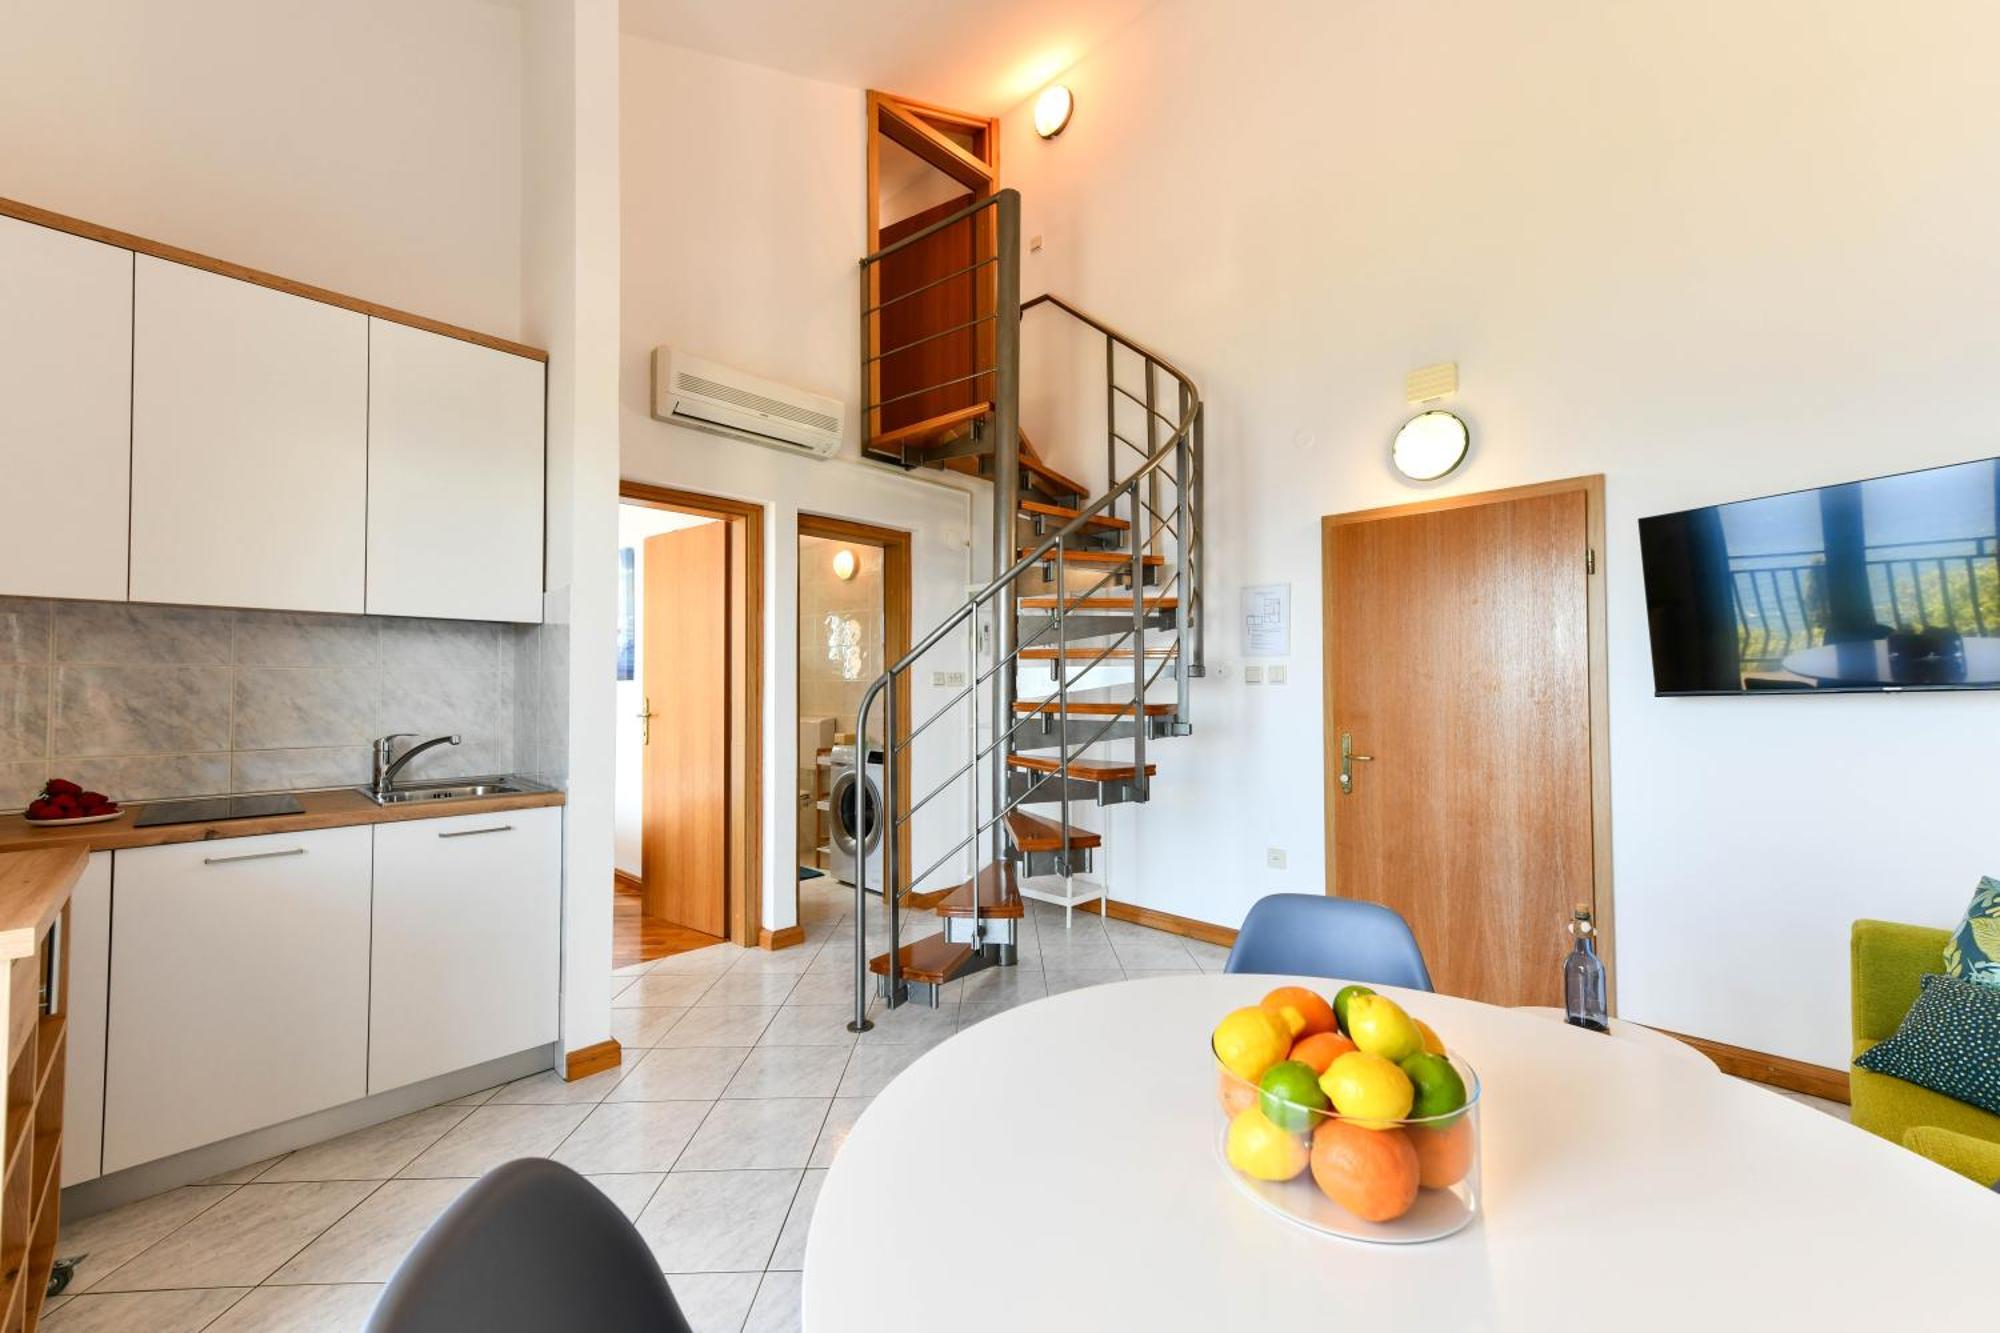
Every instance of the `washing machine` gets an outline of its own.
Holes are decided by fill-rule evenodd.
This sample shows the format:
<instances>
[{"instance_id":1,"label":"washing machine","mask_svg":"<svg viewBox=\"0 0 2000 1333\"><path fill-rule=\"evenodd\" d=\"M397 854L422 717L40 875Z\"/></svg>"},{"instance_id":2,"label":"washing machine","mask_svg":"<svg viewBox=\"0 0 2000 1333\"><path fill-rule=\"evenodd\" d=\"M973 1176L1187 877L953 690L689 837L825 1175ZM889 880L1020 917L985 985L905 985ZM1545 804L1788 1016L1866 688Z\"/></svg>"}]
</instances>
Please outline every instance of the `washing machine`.
<instances>
[{"instance_id":1,"label":"washing machine","mask_svg":"<svg viewBox=\"0 0 2000 1333\"><path fill-rule=\"evenodd\" d=\"M857 864L865 864L867 891L879 894L883 886L884 776L882 751L871 749L865 752L865 762L855 767L855 747L834 747L829 797L831 837L831 872L840 882L854 884Z\"/></svg>"}]
</instances>

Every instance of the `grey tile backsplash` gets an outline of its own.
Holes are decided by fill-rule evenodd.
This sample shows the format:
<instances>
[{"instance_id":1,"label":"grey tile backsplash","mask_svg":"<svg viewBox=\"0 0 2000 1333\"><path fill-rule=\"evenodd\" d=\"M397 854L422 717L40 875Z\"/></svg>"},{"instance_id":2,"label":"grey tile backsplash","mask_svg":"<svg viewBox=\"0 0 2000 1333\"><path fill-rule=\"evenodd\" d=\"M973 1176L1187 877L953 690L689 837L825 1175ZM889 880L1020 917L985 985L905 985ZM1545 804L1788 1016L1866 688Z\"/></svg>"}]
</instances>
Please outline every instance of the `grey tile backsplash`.
<instances>
[{"instance_id":1,"label":"grey tile backsplash","mask_svg":"<svg viewBox=\"0 0 2000 1333\"><path fill-rule=\"evenodd\" d=\"M542 729L543 710L516 696L517 668L541 677L549 669L539 627L469 622L0 598L0 810L21 809L50 775L63 775L124 802L221 793L353 785L368 780L371 738L393 732L460 733L463 745L430 750L405 771L412 779L508 772L518 768L516 728Z\"/></svg>"}]
</instances>

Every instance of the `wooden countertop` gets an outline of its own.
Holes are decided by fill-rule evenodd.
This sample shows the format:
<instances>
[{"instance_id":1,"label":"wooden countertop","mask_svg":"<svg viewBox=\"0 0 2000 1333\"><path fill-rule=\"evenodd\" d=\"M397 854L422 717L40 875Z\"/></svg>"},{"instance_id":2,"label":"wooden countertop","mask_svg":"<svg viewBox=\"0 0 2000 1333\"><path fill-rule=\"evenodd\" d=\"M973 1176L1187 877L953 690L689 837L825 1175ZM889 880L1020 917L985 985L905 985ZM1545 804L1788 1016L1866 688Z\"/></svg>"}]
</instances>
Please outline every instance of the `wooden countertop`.
<instances>
[{"instance_id":1,"label":"wooden countertop","mask_svg":"<svg viewBox=\"0 0 2000 1333\"><path fill-rule=\"evenodd\" d=\"M351 788L294 793L303 808L302 813L134 829L133 821L143 805L128 805L117 819L96 824L41 829L28 824L20 814L0 816L0 854L27 852L72 852L83 856L92 851L113 850L460 815L492 813L564 804L564 793L553 791L383 807ZM7 929L11 918L0 918L0 929Z\"/></svg>"},{"instance_id":2,"label":"wooden countertop","mask_svg":"<svg viewBox=\"0 0 2000 1333\"><path fill-rule=\"evenodd\" d=\"M64 906L88 863L88 850L71 845L0 855L0 962L34 956L40 940Z\"/></svg>"}]
</instances>

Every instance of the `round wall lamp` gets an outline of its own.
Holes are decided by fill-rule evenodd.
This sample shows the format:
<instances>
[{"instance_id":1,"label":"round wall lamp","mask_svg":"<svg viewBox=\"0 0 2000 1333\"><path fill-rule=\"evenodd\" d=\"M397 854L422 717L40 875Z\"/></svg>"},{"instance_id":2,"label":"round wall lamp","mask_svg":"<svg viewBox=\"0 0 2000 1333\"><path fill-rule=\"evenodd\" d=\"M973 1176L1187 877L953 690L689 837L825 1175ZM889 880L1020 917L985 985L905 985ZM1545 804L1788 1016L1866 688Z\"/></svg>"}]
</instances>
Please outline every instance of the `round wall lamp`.
<instances>
[{"instance_id":1,"label":"round wall lamp","mask_svg":"<svg viewBox=\"0 0 2000 1333\"><path fill-rule=\"evenodd\" d=\"M1038 135L1045 139L1052 139L1061 133L1070 121L1074 108L1074 100L1071 92L1065 85L1053 84L1043 90L1036 99L1033 110L1033 125Z\"/></svg>"},{"instance_id":2,"label":"round wall lamp","mask_svg":"<svg viewBox=\"0 0 2000 1333\"><path fill-rule=\"evenodd\" d=\"M1392 461L1397 471L1410 480L1433 481L1445 477L1461 465L1469 452L1469 431L1465 422L1455 414L1442 410L1427 410L1409 419L1397 432L1391 450Z\"/></svg>"},{"instance_id":3,"label":"round wall lamp","mask_svg":"<svg viewBox=\"0 0 2000 1333\"><path fill-rule=\"evenodd\" d=\"M832 559L832 570L836 577L843 581L852 581L857 571L858 565L857 558L852 550L843 547L835 553Z\"/></svg>"}]
</instances>

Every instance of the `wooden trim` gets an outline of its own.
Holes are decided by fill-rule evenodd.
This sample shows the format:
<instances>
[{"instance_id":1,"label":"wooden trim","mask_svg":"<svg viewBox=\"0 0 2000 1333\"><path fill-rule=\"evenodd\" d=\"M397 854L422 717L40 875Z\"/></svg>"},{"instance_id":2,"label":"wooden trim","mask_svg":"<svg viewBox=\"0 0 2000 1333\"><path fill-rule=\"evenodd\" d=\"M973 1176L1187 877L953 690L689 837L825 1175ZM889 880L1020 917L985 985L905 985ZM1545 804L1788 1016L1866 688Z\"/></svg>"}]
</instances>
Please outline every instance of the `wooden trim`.
<instances>
[{"instance_id":1,"label":"wooden trim","mask_svg":"<svg viewBox=\"0 0 2000 1333\"><path fill-rule=\"evenodd\" d=\"M976 157L924 119L906 108L901 100L886 94L871 93L870 98L874 114L873 129L983 198L997 186L997 170L994 166Z\"/></svg>"},{"instance_id":2,"label":"wooden trim","mask_svg":"<svg viewBox=\"0 0 2000 1333\"><path fill-rule=\"evenodd\" d=\"M728 939L746 947L760 937L764 874L762 831L765 636L764 631L765 520L763 505L622 479L618 488L620 500L716 518L731 524L731 643L738 670L732 670L730 763L733 777L730 801Z\"/></svg>"},{"instance_id":3,"label":"wooden trim","mask_svg":"<svg viewBox=\"0 0 2000 1333\"><path fill-rule=\"evenodd\" d=\"M1662 1034L1682 1041L1707 1056L1726 1074L1845 1104L1850 1103L1850 1081L1846 1072L1790 1058L1752 1050L1708 1039L1656 1028Z\"/></svg>"},{"instance_id":4,"label":"wooden trim","mask_svg":"<svg viewBox=\"0 0 2000 1333\"><path fill-rule=\"evenodd\" d=\"M1225 948L1232 948L1237 938L1237 930L1137 905L1106 899L1105 914L1111 918ZM1085 906L1076 910L1089 914L1090 908Z\"/></svg>"},{"instance_id":5,"label":"wooden trim","mask_svg":"<svg viewBox=\"0 0 2000 1333\"><path fill-rule=\"evenodd\" d=\"M643 881L638 877L622 870L614 869L614 882L617 887L636 893L641 893L643 889Z\"/></svg>"},{"instance_id":6,"label":"wooden trim","mask_svg":"<svg viewBox=\"0 0 2000 1333\"><path fill-rule=\"evenodd\" d=\"M16 200L0 197L0 215L307 299L522 357L547 362L548 351L426 317L399 309L64 215Z\"/></svg>"},{"instance_id":7,"label":"wooden trim","mask_svg":"<svg viewBox=\"0 0 2000 1333\"><path fill-rule=\"evenodd\" d=\"M1321 519L1322 576L1320 594L1322 625L1323 834L1327 893L1334 893L1336 800L1338 767L1337 744L1331 723L1334 713L1335 618L1327 611L1334 578L1334 533L1338 528L1352 524L1581 491L1586 501L1586 543L1596 560L1586 578L1592 822L1593 909L1599 930L1598 943L1606 974L1608 1008L1617 1014L1616 936L1611 846L1612 840L1609 741L1607 587L1605 568L1605 487L1602 473L1583 476L1486 491L1460 494L1326 516Z\"/></svg>"},{"instance_id":8,"label":"wooden trim","mask_svg":"<svg viewBox=\"0 0 2000 1333\"><path fill-rule=\"evenodd\" d=\"M913 643L912 538L908 531L834 517L801 512L797 521L797 534L873 546L884 551L884 665L901 660ZM907 674L896 686L897 744L907 739L911 723L912 694ZM912 856L907 823L899 838L898 856L902 877L901 890L908 890ZM899 783L897 805L899 818L907 819L910 803L910 782ZM865 745L865 739L857 737L857 745Z\"/></svg>"},{"instance_id":9,"label":"wooden trim","mask_svg":"<svg viewBox=\"0 0 2000 1333\"><path fill-rule=\"evenodd\" d=\"M775 951L803 944L806 938L803 925L795 924L778 930L760 929L758 937L758 947L767 951Z\"/></svg>"},{"instance_id":10,"label":"wooden trim","mask_svg":"<svg viewBox=\"0 0 2000 1333\"><path fill-rule=\"evenodd\" d=\"M622 1053L620 1043L615 1039L607 1039L566 1053L564 1060L564 1081L574 1081L618 1067L621 1062Z\"/></svg>"}]
</instances>

